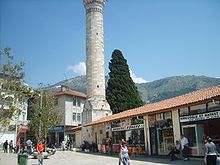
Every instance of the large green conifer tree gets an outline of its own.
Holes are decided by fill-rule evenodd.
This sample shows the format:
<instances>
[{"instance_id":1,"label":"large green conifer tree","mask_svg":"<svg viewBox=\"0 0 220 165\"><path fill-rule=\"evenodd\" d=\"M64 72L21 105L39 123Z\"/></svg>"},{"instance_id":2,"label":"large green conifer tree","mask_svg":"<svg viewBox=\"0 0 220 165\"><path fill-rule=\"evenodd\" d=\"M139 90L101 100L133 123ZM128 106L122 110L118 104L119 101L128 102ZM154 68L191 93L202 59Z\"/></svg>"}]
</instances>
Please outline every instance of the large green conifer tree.
<instances>
[{"instance_id":1,"label":"large green conifer tree","mask_svg":"<svg viewBox=\"0 0 220 165\"><path fill-rule=\"evenodd\" d=\"M143 102L140 97L136 87L135 84L130 76L129 68L127 64L127 61L123 56L122 52L119 50L114 50L112 54L112 58L109 63L109 67L110 71L109 76L110 77L106 91L106 95L108 103L110 104L111 109L115 115L115 113L117 113L130 109L138 107L143 105Z\"/></svg>"}]
</instances>

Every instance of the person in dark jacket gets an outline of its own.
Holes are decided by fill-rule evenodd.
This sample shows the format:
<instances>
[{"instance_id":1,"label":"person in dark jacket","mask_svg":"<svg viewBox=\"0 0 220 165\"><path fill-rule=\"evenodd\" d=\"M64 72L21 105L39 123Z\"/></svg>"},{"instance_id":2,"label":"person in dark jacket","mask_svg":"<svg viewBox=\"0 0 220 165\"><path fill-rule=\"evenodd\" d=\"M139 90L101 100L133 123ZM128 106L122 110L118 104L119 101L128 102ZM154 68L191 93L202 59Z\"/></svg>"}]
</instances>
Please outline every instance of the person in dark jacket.
<instances>
[{"instance_id":1,"label":"person in dark jacket","mask_svg":"<svg viewBox=\"0 0 220 165\"><path fill-rule=\"evenodd\" d=\"M8 140L6 140L3 145L3 147L4 153L8 153Z\"/></svg>"}]
</instances>

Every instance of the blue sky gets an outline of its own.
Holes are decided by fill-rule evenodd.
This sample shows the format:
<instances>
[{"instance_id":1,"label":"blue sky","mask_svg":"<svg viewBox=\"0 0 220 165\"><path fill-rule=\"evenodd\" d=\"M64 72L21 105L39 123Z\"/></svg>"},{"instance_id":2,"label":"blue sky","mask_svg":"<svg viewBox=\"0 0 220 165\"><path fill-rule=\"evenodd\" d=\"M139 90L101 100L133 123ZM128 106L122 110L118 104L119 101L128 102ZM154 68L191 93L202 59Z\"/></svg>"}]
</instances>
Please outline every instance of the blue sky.
<instances>
[{"instance_id":1,"label":"blue sky","mask_svg":"<svg viewBox=\"0 0 220 165\"><path fill-rule=\"evenodd\" d=\"M105 62L106 74L108 74L108 64L114 49L120 49L127 60L136 82L143 82L139 80L151 81L167 77L181 75L203 75L213 77L220 77L220 0L108 0L104 13L105 45ZM85 64L86 56L85 41L86 37L85 30L86 29L85 10L83 6L82 0L0 0L0 48L11 47L16 61L25 61L25 66L26 80L29 85L37 88L39 83L48 84L53 84L65 79L71 78L85 73Z\"/></svg>"}]
</instances>

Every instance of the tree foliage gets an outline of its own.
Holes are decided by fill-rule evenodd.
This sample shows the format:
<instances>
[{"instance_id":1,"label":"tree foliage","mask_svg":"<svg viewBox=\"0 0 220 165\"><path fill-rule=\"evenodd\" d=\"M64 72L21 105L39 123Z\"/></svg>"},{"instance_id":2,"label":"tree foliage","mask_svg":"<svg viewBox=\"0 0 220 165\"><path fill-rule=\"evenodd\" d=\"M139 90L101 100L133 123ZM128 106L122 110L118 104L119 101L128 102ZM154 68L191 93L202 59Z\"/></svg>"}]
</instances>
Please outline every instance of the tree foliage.
<instances>
[{"instance_id":1,"label":"tree foliage","mask_svg":"<svg viewBox=\"0 0 220 165\"><path fill-rule=\"evenodd\" d=\"M109 77L108 86L106 90L106 96L107 100L110 105L111 109L114 113L122 112L122 111L138 107L143 105L143 102L140 97L136 87L135 84L130 76L129 68L127 64L127 60L123 57L123 55L120 50L114 50L112 54L112 59L110 60L109 67L110 71L109 73Z\"/></svg>"},{"instance_id":2,"label":"tree foliage","mask_svg":"<svg viewBox=\"0 0 220 165\"><path fill-rule=\"evenodd\" d=\"M52 95L52 94L47 92L46 90L42 90L38 96L33 98L31 101L31 104L32 106L30 110L31 110L31 116L29 125L30 129L35 136L35 137L37 141L42 140L46 141L46 140L48 133L49 128L51 128L58 124L59 120L59 114L55 107L54 102L55 104L55 99Z\"/></svg>"},{"instance_id":3,"label":"tree foliage","mask_svg":"<svg viewBox=\"0 0 220 165\"><path fill-rule=\"evenodd\" d=\"M11 120L17 116L18 116L21 111L21 104L27 103L25 101L29 96L33 94L33 90L27 86L24 85L24 75L25 75L23 70L24 64L23 62L18 63L14 63L14 57L10 48L4 48L6 49L0 51L0 125L1 125L5 127L9 126Z\"/></svg>"}]
</instances>

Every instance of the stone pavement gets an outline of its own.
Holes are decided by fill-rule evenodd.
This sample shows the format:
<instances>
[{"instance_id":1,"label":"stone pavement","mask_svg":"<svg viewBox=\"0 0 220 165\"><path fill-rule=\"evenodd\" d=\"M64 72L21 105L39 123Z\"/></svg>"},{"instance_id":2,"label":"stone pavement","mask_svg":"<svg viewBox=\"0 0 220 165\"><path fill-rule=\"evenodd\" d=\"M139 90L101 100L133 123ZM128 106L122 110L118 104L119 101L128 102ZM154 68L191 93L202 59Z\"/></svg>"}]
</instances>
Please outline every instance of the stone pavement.
<instances>
[{"instance_id":1,"label":"stone pavement","mask_svg":"<svg viewBox=\"0 0 220 165\"><path fill-rule=\"evenodd\" d=\"M117 157L113 157L106 155L95 154L78 152L68 151L57 151L55 155L51 155L49 159L44 159L44 165L117 165L118 163L118 159ZM168 159L156 157L135 157L137 158L132 158L131 163L131 165L204 165L202 159L185 161L181 160L171 161ZM0 165L17 165L17 155L15 154L4 154L0 151ZM37 165L37 159L33 159L29 158L27 162L27 165Z\"/></svg>"}]
</instances>

